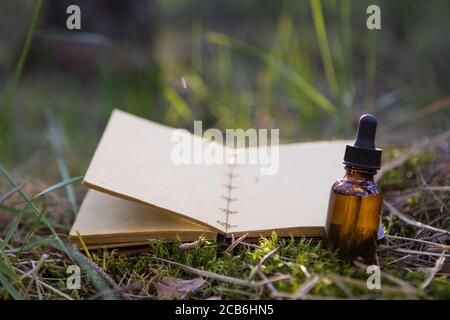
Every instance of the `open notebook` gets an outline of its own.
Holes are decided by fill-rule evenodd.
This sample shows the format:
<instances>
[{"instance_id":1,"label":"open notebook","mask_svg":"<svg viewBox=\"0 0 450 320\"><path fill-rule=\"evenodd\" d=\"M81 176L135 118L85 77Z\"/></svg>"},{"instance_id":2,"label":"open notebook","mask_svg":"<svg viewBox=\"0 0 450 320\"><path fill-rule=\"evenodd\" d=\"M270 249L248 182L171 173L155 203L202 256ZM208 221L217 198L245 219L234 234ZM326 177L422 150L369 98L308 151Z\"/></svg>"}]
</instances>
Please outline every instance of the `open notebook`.
<instances>
[{"instance_id":1,"label":"open notebook","mask_svg":"<svg viewBox=\"0 0 450 320\"><path fill-rule=\"evenodd\" d=\"M173 139L173 129L129 114L115 109L112 115L82 183L89 189L70 233L70 241L78 243L77 231L88 247L114 247L144 244L153 239L192 241L203 235L209 238L215 238L219 233L229 237L248 233L250 237L269 236L274 229L279 236L323 236L330 188L332 184L342 173L342 157L347 141L322 142L289 144L279 146L279 168L276 175L262 175L261 164L176 164L172 159L175 143ZM186 133L194 142L206 147L212 143L208 140ZM215 144L215 149L227 147Z\"/></svg>"}]
</instances>

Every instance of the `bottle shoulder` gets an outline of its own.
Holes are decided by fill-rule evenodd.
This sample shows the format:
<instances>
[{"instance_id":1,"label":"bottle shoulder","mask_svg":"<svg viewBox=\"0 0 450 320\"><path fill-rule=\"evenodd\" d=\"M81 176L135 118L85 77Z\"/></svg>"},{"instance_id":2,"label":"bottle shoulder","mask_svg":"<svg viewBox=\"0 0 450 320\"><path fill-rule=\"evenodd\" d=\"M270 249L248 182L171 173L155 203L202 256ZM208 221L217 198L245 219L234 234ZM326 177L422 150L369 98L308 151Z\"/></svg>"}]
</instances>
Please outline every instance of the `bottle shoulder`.
<instances>
[{"instance_id":1,"label":"bottle shoulder","mask_svg":"<svg viewBox=\"0 0 450 320\"><path fill-rule=\"evenodd\" d=\"M367 196L372 195L381 194L381 190L379 186L372 180L366 179L355 179L347 177L343 177L335 182L332 187L332 190L337 193L342 194L352 195L359 196Z\"/></svg>"}]
</instances>

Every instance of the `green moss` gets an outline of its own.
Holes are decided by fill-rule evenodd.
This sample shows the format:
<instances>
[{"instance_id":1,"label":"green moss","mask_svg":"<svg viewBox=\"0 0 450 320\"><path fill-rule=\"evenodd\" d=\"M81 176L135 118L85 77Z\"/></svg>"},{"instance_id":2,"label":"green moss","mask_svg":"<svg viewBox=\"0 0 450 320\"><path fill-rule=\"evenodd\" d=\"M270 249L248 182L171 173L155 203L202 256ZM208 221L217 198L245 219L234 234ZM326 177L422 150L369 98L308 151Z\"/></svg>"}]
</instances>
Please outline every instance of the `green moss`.
<instances>
[{"instance_id":1,"label":"green moss","mask_svg":"<svg viewBox=\"0 0 450 320\"><path fill-rule=\"evenodd\" d=\"M241 279L247 279L255 266L270 252L276 248L280 247L278 251L267 259L260 269L267 277L279 274L288 274L292 278L272 283L279 292L293 293L308 280L309 275L319 275L320 279L309 293L318 296L345 298L347 293L332 280L333 275L344 279L349 278L359 281L359 285L345 284L351 294L357 296L368 296L390 298L448 298L450 293L450 287L447 280L442 278L435 278L426 289L425 295L419 292L415 295L405 295L399 287L397 291L387 290L369 290L364 285L368 275L366 271L347 262L341 261L334 251L330 250L320 241L309 239L303 239L299 240L280 238L275 233L269 238L261 238L257 244L258 248L244 245L237 246L232 254L225 251L215 242L208 242L204 241L190 250L183 250L179 248L179 242L167 243L160 241L152 241L149 245L153 253L132 257L108 257L106 264L108 273L117 281L126 273L131 274L148 275L157 279L169 276L186 279L197 277L197 275L187 272L181 268L159 261L152 257L157 257L170 260L196 268ZM208 278L206 283L199 291L194 294L194 298L207 298L213 296L219 296L225 299L242 299L249 295L264 298L271 298L265 290L262 294L256 290ZM422 272L408 272L391 267L388 271L418 287L425 277ZM382 287L396 288L392 282L382 279ZM104 256L104 252L99 251L92 254L97 258ZM156 294L154 285L149 285L149 294ZM381 260L382 270L387 264L388 260ZM259 277L255 276L253 280L258 281ZM59 268L48 268L55 271ZM82 294L76 298L83 298Z\"/></svg>"}]
</instances>

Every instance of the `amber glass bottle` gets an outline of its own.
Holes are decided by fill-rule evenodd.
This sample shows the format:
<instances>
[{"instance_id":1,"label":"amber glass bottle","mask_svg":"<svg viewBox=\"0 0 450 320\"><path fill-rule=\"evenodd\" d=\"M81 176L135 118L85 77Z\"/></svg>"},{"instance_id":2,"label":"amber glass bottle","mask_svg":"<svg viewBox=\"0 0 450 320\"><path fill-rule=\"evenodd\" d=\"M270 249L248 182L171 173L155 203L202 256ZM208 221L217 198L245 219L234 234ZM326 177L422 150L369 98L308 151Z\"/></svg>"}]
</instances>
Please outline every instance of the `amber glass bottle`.
<instances>
[{"instance_id":1,"label":"amber glass bottle","mask_svg":"<svg viewBox=\"0 0 450 320\"><path fill-rule=\"evenodd\" d=\"M365 115L360 118L357 137L354 146L347 146L344 158L346 173L344 177L333 184L330 195L326 228L327 238L330 244L337 249L341 257L348 260L352 260L358 257L362 257L366 263L372 263L374 258L382 204L382 195L373 178L380 166L381 156L381 150L375 148L375 136L377 121L373 115Z\"/></svg>"}]
</instances>

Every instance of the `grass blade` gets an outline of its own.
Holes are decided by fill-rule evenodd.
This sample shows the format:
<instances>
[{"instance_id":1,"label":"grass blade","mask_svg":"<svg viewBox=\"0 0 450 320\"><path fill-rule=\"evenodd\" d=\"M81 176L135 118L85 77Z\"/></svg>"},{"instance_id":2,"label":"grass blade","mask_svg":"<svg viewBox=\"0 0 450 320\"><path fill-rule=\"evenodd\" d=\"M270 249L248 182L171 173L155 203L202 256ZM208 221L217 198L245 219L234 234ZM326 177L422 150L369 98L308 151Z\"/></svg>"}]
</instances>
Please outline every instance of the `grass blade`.
<instances>
[{"instance_id":1,"label":"grass blade","mask_svg":"<svg viewBox=\"0 0 450 320\"><path fill-rule=\"evenodd\" d=\"M23 300L23 299L22 295L18 292L6 277L0 273L0 282L4 290L5 290L16 300Z\"/></svg>"},{"instance_id":2,"label":"grass blade","mask_svg":"<svg viewBox=\"0 0 450 320\"><path fill-rule=\"evenodd\" d=\"M338 85L335 71L328 42L328 38L324 20L322 5L320 0L311 0L311 7L313 18L321 56L323 62L328 85L333 96L336 97L338 94Z\"/></svg>"},{"instance_id":3,"label":"grass blade","mask_svg":"<svg viewBox=\"0 0 450 320\"><path fill-rule=\"evenodd\" d=\"M4 249L8 244L12 237L14 233L17 229L29 205L28 204L23 208L22 208L18 215L16 217L13 222L8 229L2 242L2 248L4 251Z\"/></svg>"},{"instance_id":4,"label":"grass blade","mask_svg":"<svg viewBox=\"0 0 450 320\"><path fill-rule=\"evenodd\" d=\"M23 217L27 209L31 206L33 201L42 196L50 192L57 190L66 186L67 185L81 180L82 176L63 181L58 183L45 189L34 197L29 201L27 203L17 216L16 218L8 230L3 240L3 249L11 239L13 234L17 229L19 224ZM40 210L36 220L26 237L22 244L21 248L23 248L37 227L40 223L43 216L44 211Z\"/></svg>"},{"instance_id":5,"label":"grass blade","mask_svg":"<svg viewBox=\"0 0 450 320\"><path fill-rule=\"evenodd\" d=\"M47 115L47 119L49 130L49 138L52 149L57 162L58 167L62 180L70 180L70 174L65 161L62 155L62 142L60 137L62 133L59 127L54 119L51 115ZM78 207L76 202L76 198L74 190L72 184L65 185L65 191L75 216L78 211Z\"/></svg>"},{"instance_id":6,"label":"grass blade","mask_svg":"<svg viewBox=\"0 0 450 320\"><path fill-rule=\"evenodd\" d=\"M18 281L19 279L18 275L13 271L3 258L4 257L0 256L0 272L8 277Z\"/></svg>"},{"instance_id":7,"label":"grass blade","mask_svg":"<svg viewBox=\"0 0 450 320\"><path fill-rule=\"evenodd\" d=\"M42 220L47 227L55 237L56 238L58 243L61 247L61 249L68 257L72 259L72 257L65 245L61 239L56 232L54 228L50 222L49 222L45 216L44 217L43 215ZM34 205L31 200L23 191L19 189L19 193L21 197L25 200L30 207L31 207L34 214L37 218L40 214L40 210ZM4 167L0 164L0 172L8 181L12 186L13 188L18 187L17 183Z\"/></svg>"},{"instance_id":8,"label":"grass blade","mask_svg":"<svg viewBox=\"0 0 450 320\"><path fill-rule=\"evenodd\" d=\"M366 94L364 104L364 111L369 113L374 111L374 105L376 86L376 81L377 59L377 32L369 32L368 39L367 51L366 70Z\"/></svg>"},{"instance_id":9,"label":"grass blade","mask_svg":"<svg viewBox=\"0 0 450 320\"><path fill-rule=\"evenodd\" d=\"M65 187L74 183L82 180L83 178L83 176L79 176L77 177L71 178L67 180L62 181L51 186L38 193L31 201L32 201L46 194L57 190Z\"/></svg>"},{"instance_id":10,"label":"grass blade","mask_svg":"<svg viewBox=\"0 0 450 320\"><path fill-rule=\"evenodd\" d=\"M102 292L103 297L111 299L117 299L113 291L112 291L105 278L106 273L98 271L102 270L95 263L90 260L85 256L76 250L71 247L69 249L78 265L84 270L85 274L87 274L93 285L97 288L98 292Z\"/></svg>"},{"instance_id":11,"label":"grass blade","mask_svg":"<svg viewBox=\"0 0 450 320\"><path fill-rule=\"evenodd\" d=\"M336 118L339 118L338 108L315 88L297 72L272 55L262 50L251 45L223 34L214 32L207 32L206 37L207 41L214 44L228 47L236 49L253 56L257 57L269 65L276 69L285 77L291 81L312 101L332 116Z\"/></svg>"},{"instance_id":12,"label":"grass blade","mask_svg":"<svg viewBox=\"0 0 450 320\"><path fill-rule=\"evenodd\" d=\"M8 130L13 129L10 127L11 119L11 108L12 100L15 94L18 84L19 83L23 73L25 65L30 49L41 13L44 6L44 0L38 0L31 23L26 36L25 42L18 61L12 81L8 83L7 87L5 90L0 107L2 117L0 117L0 135L5 134Z\"/></svg>"},{"instance_id":13,"label":"grass blade","mask_svg":"<svg viewBox=\"0 0 450 320\"><path fill-rule=\"evenodd\" d=\"M20 284L20 279L16 272L12 269L4 258L6 257L2 255L0 255L0 284L1 284L0 288L2 288L8 292L14 299L19 300L23 299L22 295L16 290L14 286L11 282L14 281Z\"/></svg>"},{"instance_id":14,"label":"grass blade","mask_svg":"<svg viewBox=\"0 0 450 320\"><path fill-rule=\"evenodd\" d=\"M22 251L25 251L30 250L36 247L45 246L50 246L54 244L56 240L54 236L49 238L39 238L35 241L26 245L22 248L14 248L5 250L6 253L12 254L16 254Z\"/></svg>"},{"instance_id":15,"label":"grass blade","mask_svg":"<svg viewBox=\"0 0 450 320\"><path fill-rule=\"evenodd\" d=\"M166 120L171 124L175 123L179 116L184 120L189 121L193 119L193 114L188 105L172 87L167 84L163 88L163 94L165 98L170 104L171 108L169 110L167 114Z\"/></svg>"},{"instance_id":16,"label":"grass blade","mask_svg":"<svg viewBox=\"0 0 450 320\"><path fill-rule=\"evenodd\" d=\"M81 177L78 177L72 178L66 181L63 181L45 189L45 190L37 194L32 200L32 201L45 194L65 187L74 183L75 182L80 181L83 177L79 176ZM25 245L29 240L34 233L36 229L41 222L44 212L42 209L39 215L35 221L32 227L27 234L25 238L22 242L21 248L19 253L24 249Z\"/></svg>"}]
</instances>

